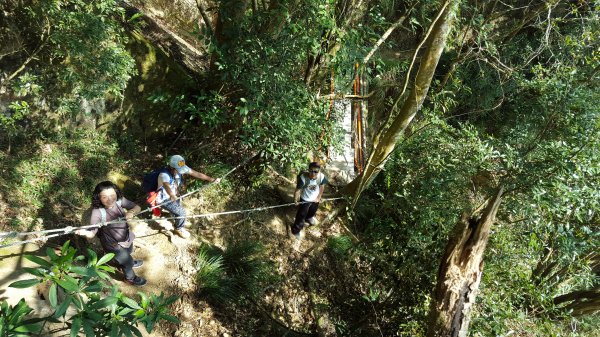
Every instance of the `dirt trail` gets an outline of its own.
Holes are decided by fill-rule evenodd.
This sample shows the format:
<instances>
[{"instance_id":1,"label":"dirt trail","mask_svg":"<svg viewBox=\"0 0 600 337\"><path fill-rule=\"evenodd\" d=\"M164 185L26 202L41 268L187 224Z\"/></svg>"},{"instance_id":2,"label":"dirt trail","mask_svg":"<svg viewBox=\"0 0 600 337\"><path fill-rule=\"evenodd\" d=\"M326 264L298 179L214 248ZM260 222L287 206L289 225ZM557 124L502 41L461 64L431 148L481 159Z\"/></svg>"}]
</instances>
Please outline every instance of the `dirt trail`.
<instances>
[{"instance_id":1,"label":"dirt trail","mask_svg":"<svg viewBox=\"0 0 600 337\"><path fill-rule=\"evenodd\" d=\"M234 336L239 334L231 324L226 322L206 303L199 298L195 281L196 268L195 261L200 245L204 242L221 247L227 247L227 242L243 239L247 239L260 242L267 248L267 256L276 264L276 271L285 281L282 287L268 292L263 300L269 310L280 314L275 318L287 324L302 326L306 323L307 304L310 300L303 290L301 275L307 267L303 254L324 239L321 227L311 227L305 230L304 237L300 242L296 242L290 235L288 226L295 212L292 207L243 216L229 216L211 219L194 219L187 226L193 237L186 240L172 234L172 224L166 220L139 222L131 226L136 235L133 257L144 261L144 265L134 271L139 275L147 279L148 283L142 289L122 282L122 275L118 272L113 282L127 295L137 299L137 291L157 294L176 295L181 298L173 304L171 312L181 320L181 324L161 323L151 336ZM33 309L36 316L44 316L53 311L35 288L20 289L8 288L8 284L20 279L32 278L21 269L33 264L23 258L21 254L41 254L45 248L30 244L0 251L0 295L14 306L23 297ZM203 200L191 198L183 203L191 215L203 213ZM318 217L322 219L324 215L321 210Z\"/></svg>"}]
</instances>

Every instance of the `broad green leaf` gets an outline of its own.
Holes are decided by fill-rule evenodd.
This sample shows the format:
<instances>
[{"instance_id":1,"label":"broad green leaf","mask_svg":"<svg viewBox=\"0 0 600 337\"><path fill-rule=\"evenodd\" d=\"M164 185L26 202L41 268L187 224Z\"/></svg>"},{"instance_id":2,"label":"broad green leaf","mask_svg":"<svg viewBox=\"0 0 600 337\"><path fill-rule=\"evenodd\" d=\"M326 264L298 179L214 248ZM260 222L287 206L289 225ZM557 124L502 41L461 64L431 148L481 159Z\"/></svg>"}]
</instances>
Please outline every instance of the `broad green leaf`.
<instances>
[{"instance_id":1,"label":"broad green leaf","mask_svg":"<svg viewBox=\"0 0 600 337\"><path fill-rule=\"evenodd\" d=\"M85 333L86 337L94 337L95 335L94 328L93 330L92 324L94 323L90 322L92 321L86 320L83 325L83 329Z\"/></svg>"},{"instance_id":2,"label":"broad green leaf","mask_svg":"<svg viewBox=\"0 0 600 337\"><path fill-rule=\"evenodd\" d=\"M97 258L97 254L93 251L94 250L88 249L89 260L88 261L88 265L96 265Z\"/></svg>"},{"instance_id":3,"label":"broad green leaf","mask_svg":"<svg viewBox=\"0 0 600 337\"><path fill-rule=\"evenodd\" d=\"M82 324L82 321L80 317L78 317L73 320L70 332L70 336L73 337L77 337Z\"/></svg>"},{"instance_id":4,"label":"broad green leaf","mask_svg":"<svg viewBox=\"0 0 600 337\"><path fill-rule=\"evenodd\" d=\"M134 311L134 309L125 307L126 308L124 308L118 312L118 315L121 316L125 316L130 313Z\"/></svg>"},{"instance_id":5,"label":"broad green leaf","mask_svg":"<svg viewBox=\"0 0 600 337\"><path fill-rule=\"evenodd\" d=\"M160 317L165 320L169 321L173 323L178 323L180 322L179 319L174 316L166 314L161 314Z\"/></svg>"},{"instance_id":6,"label":"broad green leaf","mask_svg":"<svg viewBox=\"0 0 600 337\"><path fill-rule=\"evenodd\" d=\"M134 334L138 337L142 337L143 336L142 334L137 327L133 326L131 326L131 329Z\"/></svg>"},{"instance_id":7,"label":"broad green leaf","mask_svg":"<svg viewBox=\"0 0 600 337\"><path fill-rule=\"evenodd\" d=\"M65 254L66 253L68 249L70 244L70 240L67 240L63 245L61 248L61 252L62 252L64 256Z\"/></svg>"},{"instance_id":8,"label":"broad green leaf","mask_svg":"<svg viewBox=\"0 0 600 337\"><path fill-rule=\"evenodd\" d=\"M22 280L14 282L10 284L9 283L9 287L18 288L27 288L40 283L40 280L38 279L28 279L26 280Z\"/></svg>"},{"instance_id":9,"label":"broad green leaf","mask_svg":"<svg viewBox=\"0 0 600 337\"><path fill-rule=\"evenodd\" d=\"M98 271L98 277L100 277L101 279L108 280L112 278L106 273ZM114 272L114 269L110 271L110 272ZM101 268L105 268L103 267L98 267Z\"/></svg>"},{"instance_id":10,"label":"broad green leaf","mask_svg":"<svg viewBox=\"0 0 600 337\"><path fill-rule=\"evenodd\" d=\"M13 308L12 313L13 314L8 317L10 317L9 324L16 325L19 320L24 316L31 312L33 310L25 303L24 299L21 299Z\"/></svg>"},{"instance_id":11,"label":"broad green leaf","mask_svg":"<svg viewBox=\"0 0 600 337\"><path fill-rule=\"evenodd\" d=\"M64 280L68 281L72 283L77 284L79 283L79 280L69 275L64 275Z\"/></svg>"},{"instance_id":12,"label":"broad green leaf","mask_svg":"<svg viewBox=\"0 0 600 337\"><path fill-rule=\"evenodd\" d=\"M151 333L156 323L157 322L153 319L151 319L149 318L146 322L145 327L148 333Z\"/></svg>"},{"instance_id":13,"label":"broad green leaf","mask_svg":"<svg viewBox=\"0 0 600 337\"><path fill-rule=\"evenodd\" d=\"M60 279L55 281L57 284L69 292L75 292L79 290L79 288L77 284L72 282L73 281L63 280Z\"/></svg>"},{"instance_id":14,"label":"broad green leaf","mask_svg":"<svg viewBox=\"0 0 600 337\"><path fill-rule=\"evenodd\" d=\"M90 269L85 267L78 266L74 266L71 268L71 272L73 272L79 275L86 276L94 276Z\"/></svg>"},{"instance_id":15,"label":"broad green leaf","mask_svg":"<svg viewBox=\"0 0 600 337\"><path fill-rule=\"evenodd\" d=\"M118 331L119 333L118 325L114 323L111 325L111 329L109 333L109 337L119 337Z\"/></svg>"},{"instance_id":16,"label":"broad green leaf","mask_svg":"<svg viewBox=\"0 0 600 337\"><path fill-rule=\"evenodd\" d=\"M179 299L179 297L175 295L172 295L165 299L163 305L168 306L173 303Z\"/></svg>"},{"instance_id":17,"label":"broad green leaf","mask_svg":"<svg viewBox=\"0 0 600 337\"><path fill-rule=\"evenodd\" d=\"M52 283L49 290L49 301L52 307L55 308L57 305L57 288L56 283Z\"/></svg>"},{"instance_id":18,"label":"broad green leaf","mask_svg":"<svg viewBox=\"0 0 600 337\"><path fill-rule=\"evenodd\" d=\"M144 309L148 307L148 303L149 301L147 295L141 292L138 292L141 298L141 303L140 303L142 308L144 308Z\"/></svg>"},{"instance_id":19,"label":"broad green leaf","mask_svg":"<svg viewBox=\"0 0 600 337\"><path fill-rule=\"evenodd\" d=\"M29 260L41 266L48 268L52 268L52 264L46 260L36 256L32 255L25 255L24 257Z\"/></svg>"},{"instance_id":20,"label":"broad green leaf","mask_svg":"<svg viewBox=\"0 0 600 337\"><path fill-rule=\"evenodd\" d=\"M110 306L116 303L119 300L115 297L111 296L106 298L105 298L97 302L92 304L91 307L95 309L99 309Z\"/></svg>"},{"instance_id":21,"label":"broad green leaf","mask_svg":"<svg viewBox=\"0 0 600 337\"><path fill-rule=\"evenodd\" d=\"M46 249L46 253L48 257L50 257L51 260L56 260L58 257L52 248L48 247Z\"/></svg>"},{"instance_id":22,"label":"broad green leaf","mask_svg":"<svg viewBox=\"0 0 600 337\"><path fill-rule=\"evenodd\" d=\"M36 332L40 331L41 327L41 325L37 324L28 324L26 325L21 325L14 329L13 330L13 331L18 332Z\"/></svg>"},{"instance_id":23,"label":"broad green leaf","mask_svg":"<svg viewBox=\"0 0 600 337\"><path fill-rule=\"evenodd\" d=\"M87 313L90 319L92 319L96 321L100 321L102 319L102 315L99 313L95 311L88 311Z\"/></svg>"},{"instance_id":24,"label":"broad green leaf","mask_svg":"<svg viewBox=\"0 0 600 337\"><path fill-rule=\"evenodd\" d=\"M122 333L126 336L129 337L133 337L133 335L128 325L122 325L121 328Z\"/></svg>"},{"instance_id":25,"label":"broad green leaf","mask_svg":"<svg viewBox=\"0 0 600 337\"><path fill-rule=\"evenodd\" d=\"M137 309L141 309L141 308L137 302L130 298L123 296L121 299L126 305L132 308Z\"/></svg>"},{"instance_id":26,"label":"broad green leaf","mask_svg":"<svg viewBox=\"0 0 600 337\"><path fill-rule=\"evenodd\" d=\"M41 268L34 268L24 267L21 269L25 271L28 273L38 277L44 277L45 274L43 269Z\"/></svg>"},{"instance_id":27,"label":"broad green leaf","mask_svg":"<svg viewBox=\"0 0 600 337\"><path fill-rule=\"evenodd\" d=\"M85 292L100 292L103 288L103 286L101 282L97 280L95 280L91 282L82 290Z\"/></svg>"},{"instance_id":28,"label":"broad green leaf","mask_svg":"<svg viewBox=\"0 0 600 337\"><path fill-rule=\"evenodd\" d=\"M107 262L111 260L114 256L116 254L112 253L107 253L109 254L106 254L100 259L96 265L98 266L102 265Z\"/></svg>"},{"instance_id":29,"label":"broad green leaf","mask_svg":"<svg viewBox=\"0 0 600 337\"><path fill-rule=\"evenodd\" d=\"M53 316L53 317L57 318L63 316L67 310L71 302L71 296L67 296L65 299L59 306L55 312Z\"/></svg>"}]
</instances>

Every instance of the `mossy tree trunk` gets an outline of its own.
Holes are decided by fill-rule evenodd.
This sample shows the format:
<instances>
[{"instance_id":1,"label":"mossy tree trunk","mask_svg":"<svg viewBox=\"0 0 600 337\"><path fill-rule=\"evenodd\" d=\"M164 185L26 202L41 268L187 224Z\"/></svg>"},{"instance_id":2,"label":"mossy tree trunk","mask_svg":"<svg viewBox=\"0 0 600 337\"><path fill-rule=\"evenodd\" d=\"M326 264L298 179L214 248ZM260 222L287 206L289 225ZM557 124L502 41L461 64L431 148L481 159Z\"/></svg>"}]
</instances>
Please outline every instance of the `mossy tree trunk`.
<instances>
[{"instance_id":1,"label":"mossy tree trunk","mask_svg":"<svg viewBox=\"0 0 600 337\"><path fill-rule=\"evenodd\" d=\"M432 24L428 38L426 50L423 55L415 78L413 82L408 95L397 114L391 119L387 126L383 125L381 130L373 142L373 149L365 166L365 170L349 184L345 187L345 194L352 196L352 205L354 206L361 194L383 168L388 158L395 148L400 137L420 109L426 97L440 57L446 45L446 41L452 25L456 10L460 1L456 0L449 0L443 6L437 18ZM390 111L390 116L395 111Z\"/></svg>"},{"instance_id":2,"label":"mossy tree trunk","mask_svg":"<svg viewBox=\"0 0 600 337\"><path fill-rule=\"evenodd\" d=\"M450 337L467 336L471 310L476 298L483 269L483 258L486 246L488 242L490 230L501 202L503 191L501 187L496 194L490 201L481 214L475 214L465 215L456 225L450 236L439 268L437 282L431 303L427 337Z\"/></svg>"}]
</instances>

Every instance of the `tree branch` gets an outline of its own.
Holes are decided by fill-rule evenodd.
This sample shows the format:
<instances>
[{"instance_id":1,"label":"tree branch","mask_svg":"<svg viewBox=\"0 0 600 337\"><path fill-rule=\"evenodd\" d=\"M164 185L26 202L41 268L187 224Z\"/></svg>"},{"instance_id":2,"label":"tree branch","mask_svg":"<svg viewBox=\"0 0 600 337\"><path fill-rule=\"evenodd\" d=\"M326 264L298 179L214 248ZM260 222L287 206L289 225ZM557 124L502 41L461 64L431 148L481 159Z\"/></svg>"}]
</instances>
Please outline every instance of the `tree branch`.
<instances>
[{"instance_id":1,"label":"tree branch","mask_svg":"<svg viewBox=\"0 0 600 337\"><path fill-rule=\"evenodd\" d=\"M399 27L405 20L412 10L416 4L413 4L408 10L406 14L400 17L396 22L391 25L375 44L371 50L365 57L363 60L363 64L366 65L374 54L379 48L387 39L395 29Z\"/></svg>"},{"instance_id":2,"label":"tree branch","mask_svg":"<svg viewBox=\"0 0 600 337\"><path fill-rule=\"evenodd\" d=\"M214 37L214 33L207 11L205 7L201 2L203 0L196 0L196 4L199 11L211 38Z\"/></svg>"}]
</instances>

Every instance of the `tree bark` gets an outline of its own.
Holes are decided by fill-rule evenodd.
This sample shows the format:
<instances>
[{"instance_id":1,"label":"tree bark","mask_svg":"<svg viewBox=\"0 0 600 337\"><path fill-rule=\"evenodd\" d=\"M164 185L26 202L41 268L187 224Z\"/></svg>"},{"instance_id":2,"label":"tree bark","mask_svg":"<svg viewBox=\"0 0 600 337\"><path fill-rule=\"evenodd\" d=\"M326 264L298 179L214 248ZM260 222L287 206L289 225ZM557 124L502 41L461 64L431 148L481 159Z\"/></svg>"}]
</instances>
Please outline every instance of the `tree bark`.
<instances>
[{"instance_id":1,"label":"tree bark","mask_svg":"<svg viewBox=\"0 0 600 337\"><path fill-rule=\"evenodd\" d=\"M201 2L204 0L196 0L196 4L200 14L203 20L206 27L207 31L211 38L213 38L214 34L211 21L210 20L208 13L203 3Z\"/></svg>"},{"instance_id":2,"label":"tree bark","mask_svg":"<svg viewBox=\"0 0 600 337\"><path fill-rule=\"evenodd\" d=\"M467 336L470 319L470 313L476 298L483 268L483 257L488 240L491 226L495 221L495 216L500 205L503 192L502 186L490 201L480 216L476 214L466 215L457 223L450 237L439 267L437 283L431 303L427 337L462 337Z\"/></svg>"},{"instance_id":3,"label":"tree bark","mask_svg":"<svg viewBox=\"0 0 600 337\"><path fill-rule=\"evenodd\" d=\"M460 0L450 0L444 4L438 18L433 22L428 39L428 46L423 56L414 82L411 86L410 94L404 102L398 114L391 120L388 128L383 127L373 143L373 149L363 172L349 184L345 187L345 193L352 196L352 206L354 206L363 191L383 168L385 163L394 149L400 137L420 109L426 97L440 57L446 45L446 41Z\"/></svg>"},{"instance_id":4,"label":"tree bark","mask_svg":"<svg viewBox=\"0 0 600 337\"><path fill-rule=\"evenodd\" d=\"M553 301L555 305L567 304L562 309L569 312L570 311L572 316L579 316L596 313L600 311L600 286L591 289L576 291L555 297Z\"/></svg>"},{"instance_id":5,"label":"tree bark","mask_svg":"<svg viewBox=\"0 0 600 337\"><path fill-rule=\"evenodd\" d=\"M240 36L240 25L249 6L249 0L225 0L220 2L220 5L214 33L220 47L224 48L227 50L233 50L235 46L235 42Z\"/></svg>"}]
</instances>

